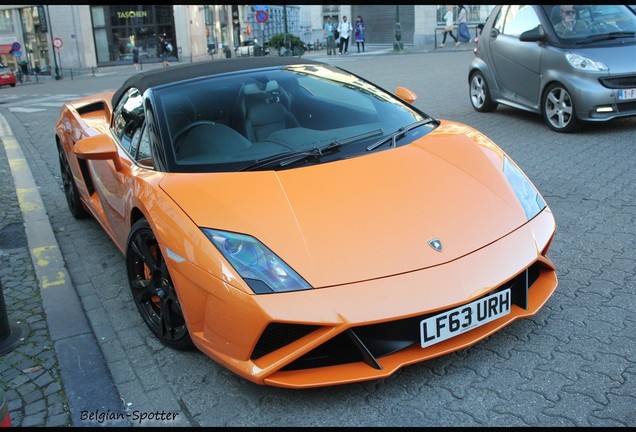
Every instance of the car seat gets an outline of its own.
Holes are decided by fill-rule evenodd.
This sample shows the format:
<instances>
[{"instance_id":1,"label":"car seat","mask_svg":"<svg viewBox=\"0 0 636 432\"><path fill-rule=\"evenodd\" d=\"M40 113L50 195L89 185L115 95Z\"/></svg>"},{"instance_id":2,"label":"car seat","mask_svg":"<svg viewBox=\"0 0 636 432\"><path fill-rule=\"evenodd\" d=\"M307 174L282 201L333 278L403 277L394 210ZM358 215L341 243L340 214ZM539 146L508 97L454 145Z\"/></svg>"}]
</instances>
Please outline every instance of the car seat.
<instances>
[{"instance_id":1,"label":"car seat","mask_svg":"<svg viewBox=\"0 0 636 432\"><path fill-rule=\"evenodd\" d=\"M243 118L243 130L244 134L251 142L255 142L265 140L274 132L283 129L295 127L299 127L298 121L289 109L289 100L278 86L277 81L270 81L266 84L260 83L248 83L243 86L242 92L242 96L239 101L241 114Z\"/></svg>"}]
</instances>

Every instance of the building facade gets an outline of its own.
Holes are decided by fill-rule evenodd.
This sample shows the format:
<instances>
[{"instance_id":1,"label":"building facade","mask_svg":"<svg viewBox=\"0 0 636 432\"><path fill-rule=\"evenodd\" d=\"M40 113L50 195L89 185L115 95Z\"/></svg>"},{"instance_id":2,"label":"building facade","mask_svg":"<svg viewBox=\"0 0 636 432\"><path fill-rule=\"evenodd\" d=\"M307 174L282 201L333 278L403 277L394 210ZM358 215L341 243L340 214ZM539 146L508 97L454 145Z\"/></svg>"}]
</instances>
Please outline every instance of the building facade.
<instances>
[{"instance_id":1,"label":"building facade","mask_svg":"<svg viewBox=\"0 0 636 432\"><path fill-rule=\"evenodd\" d=\"M219 5L70 5L0 5L0 62L14 68L26 64L29 70L45 74L55 70L82 69L132 63L132 48L138 46L142 63L160 62L159 37L167 39L174 48L169 57L171 61L191 62L206 59L220 59L235 56L234 49L244 40L267 41L274 34L287 32L298 37L308 44L324 43L323 26L327 15L336 23L346 14L353 22L359 14L366 22L366 41L370 44L393 44L398 37L403 44L418 46L432 44L441 23L440 11L446 6L426 5ZM474 5L470 7L470 21L483 23L493 6Z\"/></svg>"}]
</instances>

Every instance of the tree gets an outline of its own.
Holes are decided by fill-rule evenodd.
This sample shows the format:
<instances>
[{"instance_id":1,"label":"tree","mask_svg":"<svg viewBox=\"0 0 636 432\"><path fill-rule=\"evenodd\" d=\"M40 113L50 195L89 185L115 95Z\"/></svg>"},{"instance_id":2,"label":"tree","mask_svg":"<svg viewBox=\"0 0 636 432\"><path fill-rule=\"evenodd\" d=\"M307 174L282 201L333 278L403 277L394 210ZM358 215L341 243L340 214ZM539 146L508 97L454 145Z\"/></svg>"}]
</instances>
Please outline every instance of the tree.
<instances>
[{"instance_id":1,"label":"tree","mask_svg":"<svg viewBox=\"0 0 636 432\"><path fill-rule=\"evenodd\" d=\"M294 35L287 33L286 35L283 33L278 33L271 36L269 40L270 48L274 48L278 51L280 55L302 55L304 51L303 47L304 45L301 39ZM281 47L285 47L287 49L285 51L281 51ZM285 43L287 38L287 47ZM282 52L285 54L280 54Z\"/></svg>"}]
</instances>

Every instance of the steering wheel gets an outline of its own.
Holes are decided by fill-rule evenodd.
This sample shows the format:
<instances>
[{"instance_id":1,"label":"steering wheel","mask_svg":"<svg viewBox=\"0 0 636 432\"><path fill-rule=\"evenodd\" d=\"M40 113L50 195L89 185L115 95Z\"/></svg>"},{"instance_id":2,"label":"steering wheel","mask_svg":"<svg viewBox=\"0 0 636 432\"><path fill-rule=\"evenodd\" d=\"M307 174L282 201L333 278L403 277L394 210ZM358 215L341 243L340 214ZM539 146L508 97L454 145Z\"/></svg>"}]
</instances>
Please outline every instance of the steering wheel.
<instances>
[{"instance_id":1,"label":"steering wheel","mask_svg":"<svg viewBox=\"0 0 636 432\"><path fill-rule=\"evenodd\" d=\"M605 33L608 31L608 27L605 23L601 22L593 22L586 29L587 33L594 33L592 34L601 33Z\"/></svg>"},{"instance_id":2,"label":"steering wheel","mask_svg":"<svg viewBox=\"0 0 636 432\"><path fill-rule=\"evenodd\" d=\"M214 125L215 122L208 120L199 120L189 124L181 129L173 136L172 140L175 146L175 153L179 153L181 145L178 140L194 128L204 125Z\"/></svg>"}]
</instances>

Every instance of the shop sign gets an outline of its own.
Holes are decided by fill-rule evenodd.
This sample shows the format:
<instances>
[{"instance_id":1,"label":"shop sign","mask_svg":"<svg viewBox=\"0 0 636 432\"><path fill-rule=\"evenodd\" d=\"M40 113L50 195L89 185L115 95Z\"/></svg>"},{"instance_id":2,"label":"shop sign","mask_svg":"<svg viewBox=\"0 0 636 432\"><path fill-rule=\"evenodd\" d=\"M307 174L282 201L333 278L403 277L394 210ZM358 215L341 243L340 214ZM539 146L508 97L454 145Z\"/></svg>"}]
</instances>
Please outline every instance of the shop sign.
<instances>
[{"instance_id":1,"label":"shop sign","mask_svg":"<svg viewBox=\"0 0 636 432\"><path fill-rule=\"evenodd\" d=\"M44 33L48 32L48 28L46 15L44 6L42 5L38 5L37 8L39 19L40 26L40 30L43 34Z\"/></svg>"}]
</instances>

